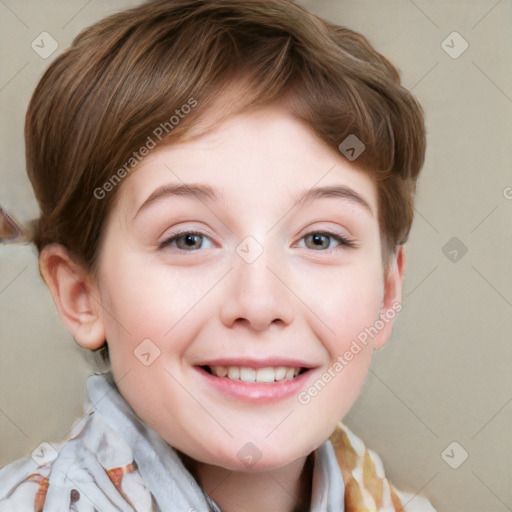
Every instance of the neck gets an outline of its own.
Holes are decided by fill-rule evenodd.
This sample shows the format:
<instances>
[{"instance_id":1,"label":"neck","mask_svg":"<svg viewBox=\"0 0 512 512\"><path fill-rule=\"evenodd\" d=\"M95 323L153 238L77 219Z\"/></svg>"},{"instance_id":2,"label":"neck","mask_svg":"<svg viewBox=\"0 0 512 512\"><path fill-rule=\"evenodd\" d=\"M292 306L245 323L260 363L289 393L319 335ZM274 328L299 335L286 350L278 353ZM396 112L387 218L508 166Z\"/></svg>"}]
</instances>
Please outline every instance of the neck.
<instances>
[{"instance_id":1,"label":"neck","mask_svg":"<svg viewBox=\"0 0 512 512\"><path fill-rule=\"evenodd\" d=\"M221 508L223 512L262 512L260 510L286 512L309 512L310 508L314 453L306 457L301 458L286 466L275 470L255 473L243 472L235 472L216 466L200 463L180 452L179 454L184 464L204 490Z\"/></svg>"}]
</instances>

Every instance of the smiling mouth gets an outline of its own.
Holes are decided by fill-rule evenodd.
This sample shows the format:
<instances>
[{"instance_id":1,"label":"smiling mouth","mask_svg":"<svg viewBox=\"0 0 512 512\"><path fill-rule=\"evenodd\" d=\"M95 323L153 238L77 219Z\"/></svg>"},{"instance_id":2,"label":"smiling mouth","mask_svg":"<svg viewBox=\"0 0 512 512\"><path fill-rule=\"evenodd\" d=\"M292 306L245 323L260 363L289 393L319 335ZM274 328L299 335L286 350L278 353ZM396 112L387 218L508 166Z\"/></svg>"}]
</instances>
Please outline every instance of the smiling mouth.
<instances>
[{"instance_id":1,"label":"smiling mouth","mask_svg":"<svg viewBox=\"0 0 512 512\"><path fill-rule=\"evenodd\" d=\"M205 365L200 367L211 375L232 380L250 383L271 383L291 380L309 370L306 368L280 366L276 367L253 368L244 366L209 366Z\"/></svg>"}]
</instances>

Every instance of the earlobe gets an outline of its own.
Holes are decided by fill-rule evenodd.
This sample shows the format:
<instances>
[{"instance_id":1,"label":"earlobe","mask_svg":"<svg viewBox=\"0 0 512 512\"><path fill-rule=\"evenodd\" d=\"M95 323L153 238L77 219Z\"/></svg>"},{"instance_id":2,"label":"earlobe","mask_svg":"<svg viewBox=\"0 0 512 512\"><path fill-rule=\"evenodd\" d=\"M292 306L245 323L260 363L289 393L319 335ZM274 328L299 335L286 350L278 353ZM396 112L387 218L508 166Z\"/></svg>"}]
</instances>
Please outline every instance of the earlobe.
<instances>
[{"instance_id":1,"label":"earlobe","mask_svg":"<svg viewBox=\"0 0 512 512\"><path fill-rule=\"evenodd\" d=\"M394 321L396 316L402 308L401 302L403 277L405 269L405 254L403 246L399 246L389 262L389 268L384 280L384 284L383 297L378 322L381 327L378 334L374 340L374 348L377 349L381 348L386 344L391 334Z\"/></svg>"},{"instance_id":2,"label":"earlobe","mask_svg":"<svg viewBox=\"0 0 512 512\"><path fill-rule=\"evenodd\" d=\"M102 320L100 299L95 279L78 263L61 244L49 244L43 248L39 257L39 270L51 293L59 312L62 321L74 337L77 343L87 349L94 350L102 346L105 341L105 332Z\"/></svg>"}]
</instances>

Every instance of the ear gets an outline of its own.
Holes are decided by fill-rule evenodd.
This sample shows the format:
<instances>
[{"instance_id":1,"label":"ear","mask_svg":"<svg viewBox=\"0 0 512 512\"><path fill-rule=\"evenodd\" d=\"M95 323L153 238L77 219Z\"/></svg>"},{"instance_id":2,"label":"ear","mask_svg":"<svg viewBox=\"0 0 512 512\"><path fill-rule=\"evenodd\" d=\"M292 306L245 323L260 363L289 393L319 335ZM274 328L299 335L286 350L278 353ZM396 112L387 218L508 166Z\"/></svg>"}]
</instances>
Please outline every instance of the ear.
<instances>
[{"instance_id":1,"label":"ear","mask_svg":"<svg viewBox=\"0 0 512 512\"><path fill-rule=\"evenodd\" d=\"M50 290L58 310L61 320L73 335L77 343L83 347L92 350L100 348L105 343L105 332L101 316L101 306L96 279L91 275L77 262L61 244L49 244L42 249L39 258L39 269L42 276Z\"/></svg>"},{"instance_id":2,"label":"ear","mask_svg":"<svg viewBox=\"0 0 512 512\"><path fill-rule=\"evenodd\" d=\"M376 327L378 327L378 333L374 339L374 349L382 348L388 340L391 334L394 321L396 316L402 308L401 302L403 277L405 268L405 252L401 244L397 249L395 254L391 256L387 273L384 278L384 284L383 297L380 311L379 318L376 322Z\"/></svg>"}]
</instances>

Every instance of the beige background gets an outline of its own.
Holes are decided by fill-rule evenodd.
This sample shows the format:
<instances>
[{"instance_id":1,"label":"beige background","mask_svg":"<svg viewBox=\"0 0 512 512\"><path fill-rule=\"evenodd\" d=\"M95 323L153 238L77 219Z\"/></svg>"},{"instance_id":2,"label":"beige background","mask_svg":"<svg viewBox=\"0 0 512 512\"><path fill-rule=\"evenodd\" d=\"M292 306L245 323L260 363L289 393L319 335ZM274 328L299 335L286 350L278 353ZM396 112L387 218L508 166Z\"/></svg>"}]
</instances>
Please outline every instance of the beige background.
<instances>
[{"instance_id":1,"label":"beige background","mask_svg":"<svg viewBox=\"0 0 512 512\"><path fill-rule=\"evenodd\" d=\"M508 0L451 1L431 0L300 0L301 4L320 16L359 31L401 69L404 83L418 96L427 113L428 153L417 200L417 214L407 248L408 260L403 309L388 347L376 353L362 395L344 421L383 458L388 475L397 486L428 496L440 512L497 512L512 510L511 428L512 424L512 242L512 116L512 2ZM33 247L0 245L0 465L31 452L43 441L59 440L82 409L87 368L70 335L61 323L51 297L39 275ZM82 28L110 13L139 2L135 0L0 0L0 154L0 203L23 222L37 216L37 206L24 171L23 120L29 98L44 69ZM45 60L31 48L31 42L45 30L60 44L58 50ZM440 45L455 30L470 46L456 59L447 54ZM455 236L468 252L453 262L454 246L444 246ZM446 41L452 53L462 48L463 40L454 35ZM470 455L456 470L449 466L459 464L466 452ZM455 448L444 451L455 440Z\"/></svg>"}]
</instances>

